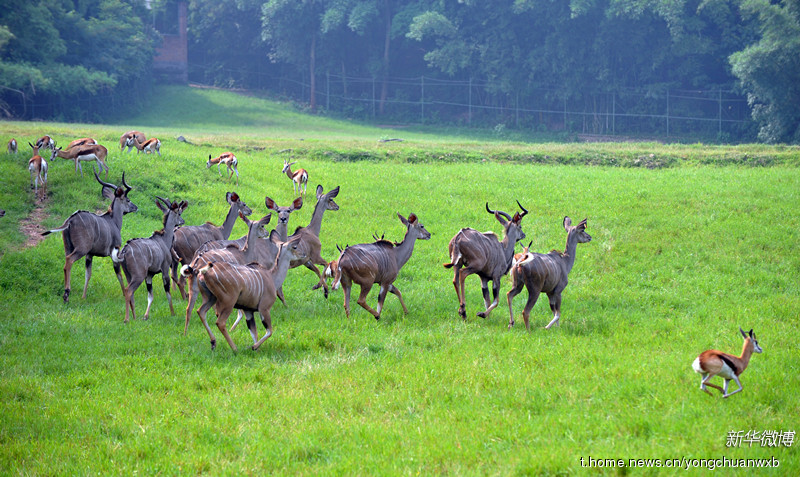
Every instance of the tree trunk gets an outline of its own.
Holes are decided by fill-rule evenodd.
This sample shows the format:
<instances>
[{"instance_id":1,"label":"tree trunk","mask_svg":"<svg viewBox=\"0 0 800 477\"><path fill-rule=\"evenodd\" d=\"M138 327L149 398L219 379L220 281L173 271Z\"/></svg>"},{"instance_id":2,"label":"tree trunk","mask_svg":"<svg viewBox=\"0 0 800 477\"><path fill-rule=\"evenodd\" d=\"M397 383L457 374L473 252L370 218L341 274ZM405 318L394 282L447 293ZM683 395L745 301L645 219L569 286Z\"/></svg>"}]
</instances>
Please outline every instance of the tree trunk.
<instances>
[{"instance_id":1,"label":"tree trunk","mask_svg":"<svg viewBox=\"0 0 800 477\"><path fill-rule=\"evenodd\" d=\"M315 65L315 58L316 38L316 34L312 34L312 39L310 53L310 62L309 66L310 80L310 108L313 114L316 110L316 88Z\"/></svg>"},{"instance_id":2,"label":"tree trunk","mask_svg":"<svg viewBox=\"0 0 800 477\"><path fill-rule=\"evenodd\" d=\"M385 30L383 64L383 75L379 107L379 114L383 115L385 108L385 104L388 94L389 61L390 42L392 21L391 0L384 0L384 10Z\"/></svg>"}]
</instances>

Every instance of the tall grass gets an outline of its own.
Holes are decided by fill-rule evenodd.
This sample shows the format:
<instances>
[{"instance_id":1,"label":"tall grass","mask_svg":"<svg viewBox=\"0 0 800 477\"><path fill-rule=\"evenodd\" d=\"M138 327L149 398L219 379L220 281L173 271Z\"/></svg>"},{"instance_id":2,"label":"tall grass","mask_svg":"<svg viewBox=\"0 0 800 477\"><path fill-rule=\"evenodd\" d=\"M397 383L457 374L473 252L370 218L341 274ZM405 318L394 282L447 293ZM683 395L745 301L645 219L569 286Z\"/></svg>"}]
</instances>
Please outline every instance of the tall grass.
<instances>
[{"instance_id":1,"label":"tall grass","mask_svg":"<svg viewBox=\"0 0 800 477\"><path fill-rule=\"evenodd\" d=\"M322 139L313 148L340 150L342 155L301 154L304 141L282 137L311 175L310 185L340 186L339 211L326 212L322 227L323 257L335 258L336 246L370 241L374 231L399 242L404 230L395 213L416 213L433 237L416 243L414 253L396 281L411 312L405 316L396 298L389 295L380 323L354 303L350 320L344 317L340 290L326 300L311 288L317 278L305 269L291 270L284 286L288 307L273 307L274 336L257 352L249 351L250 335L238 328L232 337L242 351L234 355L223 343L213 352L195 314L184 338L181 300L177 299L178 316L170 316L162 288L157 284L151 320L122 325L124 302L109 259L96 259L87 299L80 299L83 263L74 266L72 302L63 305L63 245L57 235L27 249L15 227L32 207L24 156L0 156L0 178L7 216L0 220L0 466L11 474L253 474L265 471L286 474L583 474L579 458L779 458L778 476L800 472L797 447L725 446L728 431L797 431L800 412L798 334L800 257L797 253L800 178L795 157L764 167L677 162L661 168L541 164L492 158L524 145L499 143L474 147L486 151L486 161L432 156L448 140L422 139L392 145L399 154L384 160L351 160L371 146L367 138ZM467 280L467 321L459 320L451 272L443 268L449 239L462 227L502 231L483 205L511 211L517 199L531 211L522 223L532 250L564 249L563 217L587 218L592 242L581 244L564 298L561 327L543 330L551 315L544 296L533 310L530 334L520 324L508 331L504 281L500 305L486 321L474 316L483 307L478 278ZM163 157L120 153L112 148L123 128L0 122L1 135L33 136L56 129L59 141L86 134L101 136L110 149L111 181L117 182L124 169L139 211L124 218L123 239L148 235L162 223L153 196L187 199L186 224L220 223L226 211L224 194L234 187L205 166L206 157L241 141L234 130L215 135L211 123L187 130L205 139L192 145L173 140L185 130L164 122ZM245 126L241 140L266 149L235 147L242 179L236 190L260 217L265 194L284 205L294 198L289 180L279 172L286 153ZM690 362L704 349L741 350L739 327L755 329L765 353L755 356L742 378L745 391L725 400L703 394ZM73 210L106 208L92 176L80 178L64 160L52 165L44 228L59 225ZM310 192L302 209L292 214L290 227L308 224L315 200ZM637 145L665 155L670 147ZM779 156L779 148L759 148L760 154ZM524 304L525 292L513 303L517 315ZM238 222L232 236L242 236L245 226ZM426 161L415 161L413 155L428 152ZM474 151L468 143L453 150ZM144 289L136 302L144 307Z\"/></svg>"}]
</instances>

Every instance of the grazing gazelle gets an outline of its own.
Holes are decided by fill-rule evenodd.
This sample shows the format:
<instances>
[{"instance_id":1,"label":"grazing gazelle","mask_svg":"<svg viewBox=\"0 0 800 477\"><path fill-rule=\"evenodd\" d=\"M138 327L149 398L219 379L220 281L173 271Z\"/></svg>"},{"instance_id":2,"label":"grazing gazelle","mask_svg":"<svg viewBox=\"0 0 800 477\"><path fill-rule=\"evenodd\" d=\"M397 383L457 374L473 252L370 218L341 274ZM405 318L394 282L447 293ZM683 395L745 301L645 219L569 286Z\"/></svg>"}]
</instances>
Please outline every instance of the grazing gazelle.
<instances>
[{"instance_id":1,"label":"grazing gazelle","mask_svg":"<svg viewBox=\"0 0 800 477\"><path fill-rule=\"evenodd\" d=\"M75 171L80 170L81 177L83 175L81 162L96 161L102 174L104 168L108 177L109 169L105 161L108 151L104 146L97 144L91 144L87 145L80 145L63 151L61 147L54 147L52 151L51 161L58 157L75 161Z\"/></svg>"},{"instance_id":2,"label":"grazing gazelle","mask_svg":"<svg viewBox=\"0 0 800 477\"><path fill-rule=\"evenodd\" d=\"M741 355L737 356L715 350L708 350L701 353L694 361L692 365L695 372L701 374L701 380L700 389L711 395L706 386L710 386L719 390L726 398L743 390L739 377L748 366L752 353L763 353L762 349L759 345L752 328L747 334L740 327L740 332L744 339ZM709 380L718 374L724 381L723 388L710 383ZM732 379L740 388L728 394L728 385Z\"/></svg>"},{"instance_id":3,"label":"grazing gazelle","mask_svg":"<svg viewBox=\"0 0 800 477\"><path fill-rule=\"evenodd\" d=\"M305 194L308 180L308 172L304 169L299 169L293 172L291 169L292 165L296 164L296 161L290 163L284 159L284 163L282 173L284 173L292 180L294 192L301 193L300 189L301 185L303 187L302 194Z\"/></svg>"},{"instance_id":4,"label":"grazing gazelle","mask_svg":"<svg viewBox=\"0 0 800 477\"><path fill-rule=\"evenodd\" d=\"M123 134L120 139L120 143L121 151L124 151L126 146L129 153L134 146L133 139L135 137L141 142L145 142L146 138L144 134L139 131L129 131Z\"/></svg>"},{"instance_id":5,"label":"grazing gazelle","mask_svg":"<svg viewBox=\"0 0 800 477\"><path fill-rule=\"evenodd\" d=\"M163 229L155 231L149 238L137 238L128 241L121 251L115 249L111 256L118 279L121 283L120 267L126 276L128 286L123 289L126 303L124 323L128 323L130 314L135 320L134 293L143 281L147 284L148 301L144 319L148 319L153 299L152 281L156 274L161 273L164 288L172 315L175 315L170 292L170 282L169 271L172 261L172 245L175 227L184 223L181 215L188 205L186 201L178 202L173 202L157 196L156 204L163 213Z\"/></svg>"},{"instance_id":6,"label":"grazing gazelle","mask_svg":"<svg viewBox=\"0 0 800 477\"><path fill-rule=\"evenodd\" d=\"M159 156L161 156L160 149L161 145L161 141L156 138L151 138L144 141L140 141L137 136L133 135L131 139L132 143L137 149L140 153L144 151L145 154L150 153L157 152Z\"/></svg>"},{"instance_id":7,"label":"grazing gazelle","mask_svg":"<svg viewBox=\"0 0 800 477\"><path fill-rule=\"evenodd\" d=\"M49 136L46 135L39 138L35 143L38 148L42 150L48 148L52 149L55 148L55 141Z\"/></svg>"},{"instance_id":8,"label":"grazing gazelle","mask_svg":"<svg viewBox=\"0 0 800 477\"><path fill-rule=\"evenodd\" d=\"M68 150L74 147L79 146L90 145L94 145L98 144L96 140L90 137L86 137L71 141L68 145L66 149Z\"/></svg>"},{"instance_id":9,"label":"grazing gazelle","mask_svg":"<svg viewBox=\"0 0 800 477\"><path fill-rule=\"evenodd\" d=\"M11 138L8 142L7 146L7 150L8 154L16 154L18 151L18 144L15 138Z\"/></svg>"},{"instance_id":10,"label":"grazing gazelle","mask_svg":"<svg viewBox=\"0 0 800 477\"><path fill-rule=\"evenodd\" d=\"M481 280L483 294L486 310L477 314L480 318L487 318L493 309L497 306L501 280L511 267L516 242L526 237L521 228L521 220L529 212L517 202L523 213L517 213L512 217L507 212L489 210L487 201L486 206L487 212L494 215L504 228L504 237L501 242L493 232L482 233L470 228L463 228L451 240L448 245L451 262L443 264L445 268L454 268L453 284L456 291L459 304L458 314L466 321L465 296L465 281L467 276L471 274L478 274ZM493 282L493 292L494 300L490 303L488 284L489 279Z\"/></svg>"},{"instance_id":11,"label":"grazing gazelle","mask_svg":"<svg viewBox=\"0 0 800 477\"><path fill-rule=\"evenodd\" d=\"M513 298L521 292L524 285L528 291L528 300L523 311L523 318L527 329L529 329L529 315L541 292L547 293L554 317L545 328L548 329L555 324L559 323L561 311L561 295L568 283L568 276L575 263L577 244L591 242L591 236L585 232L586 224L586 218L574 227L570 218L566 216L563 221L563 225L567 233L566 247L563 253L555 250L547 254L533 253L528 252L530 245L524 249L522 254L515 256L516 261L510 271L513 283L512 288L507 294L507 299L509 307L509 328L513 327L514 323L512 306Z\"/></svg>"},{"instance_id":12,"label":"grazing gazelle","mask_svg":"<svg viewBox=\"0 0 800 477\"><path fill-rule=\"evenodd\" d=\"M221 177L221 165L226 165L229 172L229 181L235 172L236 176L236 184L238 187L239 181L238 164L238 160L232 152L225 152L214 158L210 155L206 165L208 169L214 164L218 165L218 173Z\"/></svg>"},{"instance_id":13,"label":"grazing gazelle","mask_svg":"<svg viewBox=\"0 0 800 477\"><path fill-rule=\"evenodd\" d=\"M85 256L86 260L85 283L82 297L86 299L86 293L92 270L92 261L94 256L105 257L110 256L113 250L121 245L121 230L123 214L137 211L138 207L130 201L128 194L131 188L125 180L125 174L122 175L122 186L117 186L111 183L103 182L95 170L94 175L96 179L102 186L101 196L113 200L108 210L103 216L87 211L78 211L74 213L58 228L45 231L42 236L57 232L63 232L63 238L65 253L65 264L64 268L65 286L63 297L64 303L68 302L71 291L71 269L74 262ZM120 287L124 290L124 286L120 277Z\"/></svg>"},{"instance_id":14,"label":"grazing gazelle","mask_svg":"<svg viewBox=\"0 0 800 477\"><path fill-rule=\"evenodd\" d=\"M338 274L344 294L344 305L346 316L350 316L350 293L353 282L361 286L361 291L357 303L379 320L387 292L391 292L397 296L403 309L404 313L408 313L399 290L393 283L397 277L400 270L411 257L416 239L427 240L432 236L425 228L416 215L412 213L407 219L397 214L403 225L407 227L407 231L402 242L397 244L382 240L373 243L356 245L345 248L337 261L339 270L333 273ZM366 299L372 287L376 282L380 287L377 309L373 309L366 303Z\"/></svg>"},{"instance_id":15,"label":"grazing gazelle","mask_svg":"<svg viewBox=\"0 0 800 477\"><path fill-rule=\"evenodd\" d=\"M31 178L31 188L35 189L35 193L38 197L38 190L40 182L46 195L48 165L46 160L39 155L39 146L34 145L29 142L29 144L33 150L33 156L29 159L28 168Z\"/></svg>"}]
</instances>

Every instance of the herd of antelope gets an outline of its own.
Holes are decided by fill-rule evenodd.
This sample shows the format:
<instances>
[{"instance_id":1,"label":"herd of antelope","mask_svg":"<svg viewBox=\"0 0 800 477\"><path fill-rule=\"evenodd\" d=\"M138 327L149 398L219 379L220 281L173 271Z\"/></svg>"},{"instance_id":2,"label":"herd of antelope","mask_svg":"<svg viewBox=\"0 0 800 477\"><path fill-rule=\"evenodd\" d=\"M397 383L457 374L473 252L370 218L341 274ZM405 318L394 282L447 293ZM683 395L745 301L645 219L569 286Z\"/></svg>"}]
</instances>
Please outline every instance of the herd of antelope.
<instances>
[{"instance_id":1,"label":"herd of antelope","mask_svg":"<svg viewBox=\"0 0 800 477\"><path fill-rule=\"evenodd\" d=\"M147 288L147 306L143 319L148 319L153 301L152 280L160 272L171 313L175 314L170 291L173 282L186 302L184 336L198 297L202 302L197 314L209 336L212 350L216 348L216 338L207 321L207 312L213 307L217 316L216 325L232 350L238 350L230 335L244 315L256 351L273 333L270 310L277 299L286 304L282 286L290 269L303 265L319 277L314 289L322 288L326 299L329 293L327 278L333 278L332 289L343 288L345 315L351 316L350 295L353 282L361 286L357 303L379 321L387 293L396 295L405 313L409 313L396 282L400 270L411 257L416 240L429 240L431 236L416 214L397 216L407 231L401 242L393 242L374 236L376 241L339 248L339 257L328 262L321 256L320 229L325 210L337 211L338 186L326 193L320 185L316 189L316 204L309 224L288 234L289 215L303 206L309 175L305 169L290 170L295 163L284 160L281 173L288 176L298 197L288 206L279 206L272 198L265 196L266 215L255 221L248 218L254 211L233 191L225 194L229 209L220 227L208 223L184 226L183 214L188 202L156 197L155 204L162 212L163 227L148 237L130 239L123 247L121 236L123 216L139 209L127 196L132 189L122 173L121 186L105 181L94 171L102 196L112 201L103 215L81 210L72 214L60 227L43 232L42 236L61 231L65 250L63 302L68 302L71 294L70 276L73 263L85 256L85 279L82 297L86 298L94 257L110 257L125 300L125 323L135 316L134 294L144 281ZM526 238L521 222L529 212L517 201L520 212L511 213L484 207L503 227L503 239L492 233L462 227L448 243L449 261L443 267L454 270L453 282L458 302L457 314L466 322L465 278L474 273L480 277L485 309L476 315L487 319L498 303L502 277L511 275L511 289L505 294L509 312L509 329L514 326L513 298L526 288L529 295L522 314L526 329L530 329L530 313L542 291L547 294L553 317L544 329L560 324L562 295L575 262L578 244L591 242L586 218L574 226L571 217L564 217L562 225L567 235L564 252L532 253L529 245L515 254L516 243ZM740 357L715 350L704 351L693 361L692 368L702 375L700 389L710 394L707 385L719 390L725 398L743 390L739 377L747 367L752 353L762 353L752 329L747 333L740 329L744 342ZM39 152L49 148L51 162L57 157L74 160L76 172L83 174L80 162L95 161L108 177L107 149L90 137L72 141L64 151L49 135L29 144L34 154L28 162L32 187L38 197L40 185L46 194L48 162ZM129 131L120 138L120 150L136 148L140 152L160 154L161 140L146 137L140 131ZM226 165L230 181L235 173L238 186L238 162L234 154L228 151L214 158L210 154L205 167ZM229 240L236 220L243 220L248 232L239 239ZM373 286L380 286L375 310L366 301ZM259 339L254 315L258 312L266 332ZM16 139L8 141L8 154L17 154L18 146ZM239 317L228 330L227 318L235 308ZM276 213L276 227L268 234L265 227ZM724 379L723 388L708 382L717 375ZM734 380L740 389L728 393L729 381Z\"/></svg>"}]
</instances>

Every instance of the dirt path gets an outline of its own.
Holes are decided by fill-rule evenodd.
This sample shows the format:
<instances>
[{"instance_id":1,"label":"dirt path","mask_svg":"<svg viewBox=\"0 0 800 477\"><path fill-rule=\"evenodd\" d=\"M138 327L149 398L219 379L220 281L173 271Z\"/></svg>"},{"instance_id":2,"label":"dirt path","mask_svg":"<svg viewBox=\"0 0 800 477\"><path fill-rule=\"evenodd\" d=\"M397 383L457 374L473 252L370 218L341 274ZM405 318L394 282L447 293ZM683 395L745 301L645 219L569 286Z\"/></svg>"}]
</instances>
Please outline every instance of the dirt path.
<instances>
[{"instance_id":1,"label":"dirt path","mask_svg":"<svg viewBox=\"0 0 800 477\"><path fill-rule=\"evenodd\" d=\"M20 221L20 230L26 238L24 246L25 248L34 247L45 238L40 234L45 231L41 224L47 216L45 208L49 199L45 199L37 202L37 206L32 210L31 214Z\"/></svg>"}]
</instances>

